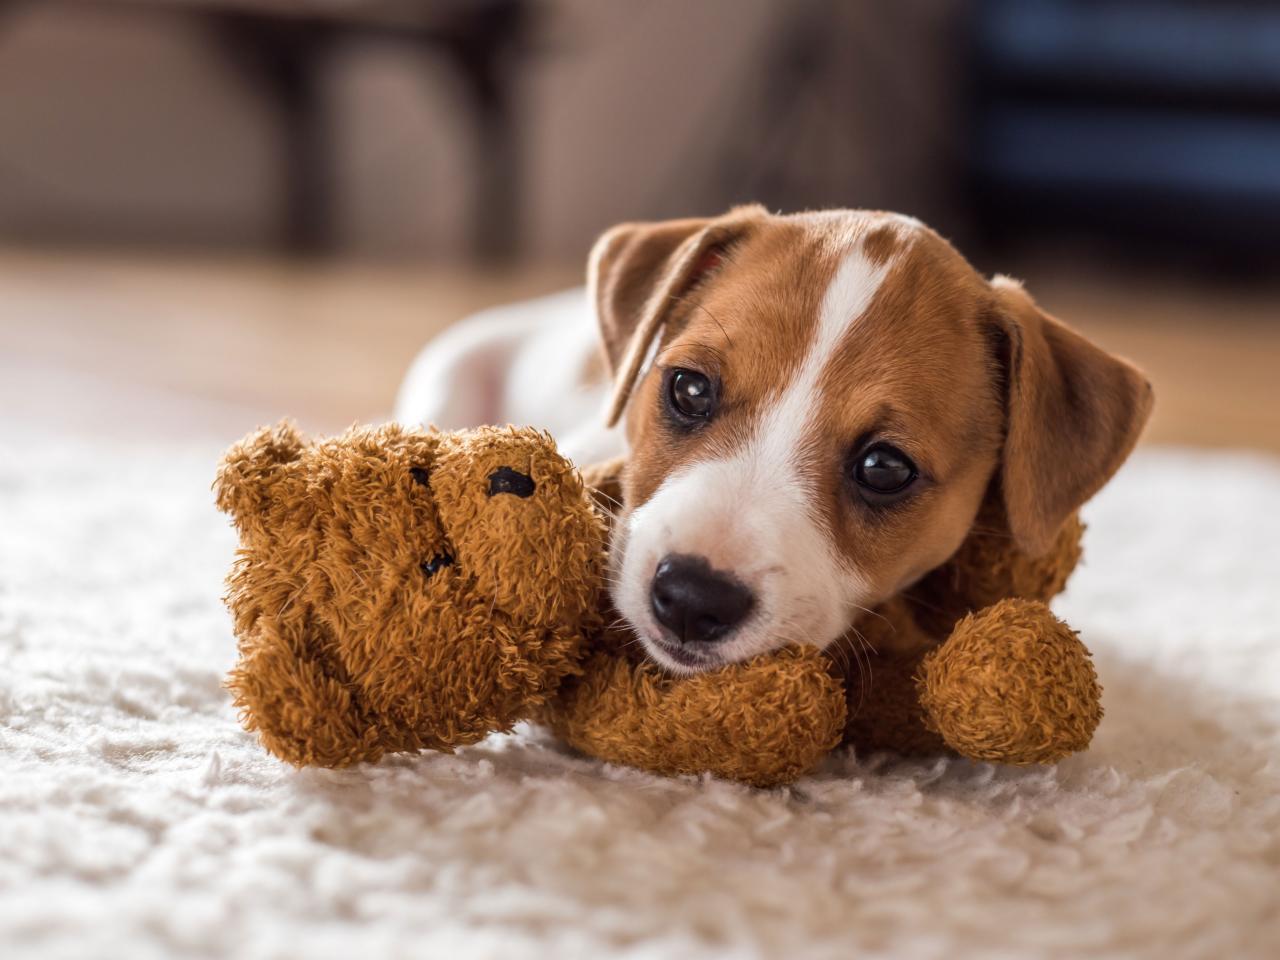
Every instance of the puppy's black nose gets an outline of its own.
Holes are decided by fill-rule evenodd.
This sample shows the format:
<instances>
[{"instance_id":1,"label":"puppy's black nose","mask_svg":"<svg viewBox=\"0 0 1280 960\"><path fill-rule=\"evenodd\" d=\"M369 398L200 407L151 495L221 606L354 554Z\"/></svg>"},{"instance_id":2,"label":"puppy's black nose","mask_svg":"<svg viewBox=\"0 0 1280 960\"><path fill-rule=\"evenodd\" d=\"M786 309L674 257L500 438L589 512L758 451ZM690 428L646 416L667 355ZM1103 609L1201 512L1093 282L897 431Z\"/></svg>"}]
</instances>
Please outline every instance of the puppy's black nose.
<instances>
[{"instance_id":1,"label":"puppy's black nose","mask_svg":"<svg viewBox=\"0 0 1280 960\"><path fill-rule=\"evenodd\" d=\"M705 643L720 639L746 618L754 604L754 595L745 586L727 574L713 570L704 558L690 555L668 555L658 565L651 584L651 607L656 619L682 641L689 643Z\"/></svg>"}]
</instances>

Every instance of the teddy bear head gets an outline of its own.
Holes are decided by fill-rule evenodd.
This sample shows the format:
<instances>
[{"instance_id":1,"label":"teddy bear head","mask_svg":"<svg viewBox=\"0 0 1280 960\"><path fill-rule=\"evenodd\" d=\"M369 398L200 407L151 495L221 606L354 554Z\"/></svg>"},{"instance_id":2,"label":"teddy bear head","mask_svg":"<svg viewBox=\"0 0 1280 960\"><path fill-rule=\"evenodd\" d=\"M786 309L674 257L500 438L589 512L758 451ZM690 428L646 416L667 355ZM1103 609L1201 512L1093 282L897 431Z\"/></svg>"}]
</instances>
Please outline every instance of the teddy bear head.
<instances>
[{"instance_id":1,"label":"teddy bear head","mask_svg":"<svg viewBox=\"0 0 1280 960\"><path fill-rule=\"evenodd\" d=\"M288 421L252 434L225 454L215 482L217 505L231 516L242 538L241 567L255 582L245 585L263 611L294 603L322 606L321 618L346 634L363 623L375 630L409 632L429 622L436 629L440 610L483 612L538 625L575 620L596 605L600 584L604 530L572 465L558 454L550 437L529 429L489 428L449 434L398 427L354 428L338 437L311 443Z\"/></svg>"}]
</instances>

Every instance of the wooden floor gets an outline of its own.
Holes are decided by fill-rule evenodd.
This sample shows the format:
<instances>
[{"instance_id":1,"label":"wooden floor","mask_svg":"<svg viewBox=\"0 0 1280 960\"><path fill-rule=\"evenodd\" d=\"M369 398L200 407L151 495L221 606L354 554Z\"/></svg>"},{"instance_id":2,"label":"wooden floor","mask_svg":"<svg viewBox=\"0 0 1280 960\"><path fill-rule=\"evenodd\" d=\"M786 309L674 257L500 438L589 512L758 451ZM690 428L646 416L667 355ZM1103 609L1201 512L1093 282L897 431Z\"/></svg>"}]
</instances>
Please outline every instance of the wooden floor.
<instances>
[{"instance_id":1,"label":"wooden floor","mask_svg":"<svg viewBox=\"0 0 1280 960\"><path fill-rule=\"evenodd\" d=\"M310 430L330 430L387 416L404 369L424 340L447 324L479 308L578 283L579 267L528 267L494 273L461 267L300 266L259 260L157 259L0 251L0 426L24 424L117 437L142 434L175 439L189 434L232 439L259 423L291 414ZM1280 453L1280 289L1213 288L1181 278L1136 277L1057 267L1022 271L1044 307L1145 368L1157 387L1157 409L1145 442L1260 448Z\"/></svg>"}]
</instances>

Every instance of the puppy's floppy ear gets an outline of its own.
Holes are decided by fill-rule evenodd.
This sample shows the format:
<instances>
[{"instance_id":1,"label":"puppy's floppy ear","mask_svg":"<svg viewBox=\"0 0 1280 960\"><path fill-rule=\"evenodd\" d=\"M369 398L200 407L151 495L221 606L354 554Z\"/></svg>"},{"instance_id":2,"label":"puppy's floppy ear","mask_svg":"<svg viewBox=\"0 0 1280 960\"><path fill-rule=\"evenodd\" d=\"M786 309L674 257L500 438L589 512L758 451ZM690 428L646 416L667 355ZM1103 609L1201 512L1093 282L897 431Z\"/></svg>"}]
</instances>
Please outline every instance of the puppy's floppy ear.
<instances>
[{"instance_id":1,"label":"puppy's floppy ear","mask_svg":"<svg viewBox=\"0 0 1280 960\"><path fill-rule=\"evenodd\" d=\"M616 424L673 302L704 272L718 261L717 249L737 236L746 222L767 215L762 206L737 207L721 218L621 224L608 230L595 242L588 261L588 294L597 312L606 360L616 389L608 412L608 426Z\"/></svg>"},{"instance_id":2,"label":"puppy's floppy ear","mask_svg":"<svg viewBox=\"0 0 1280 960\"><path fill-rule=\"evenodd\" d=\"M1021 548L1034 556L1047 549L1064 521L1105 484L1131 452L1151 412L1154 397L1149 382L1135 367L1107 353L1042 311L1016 281L998 276L991 283L996 296L995 320L1003 341L1006 367L1007 421L1000 481L1010 528Z\"/></svg>"}]
</instances>

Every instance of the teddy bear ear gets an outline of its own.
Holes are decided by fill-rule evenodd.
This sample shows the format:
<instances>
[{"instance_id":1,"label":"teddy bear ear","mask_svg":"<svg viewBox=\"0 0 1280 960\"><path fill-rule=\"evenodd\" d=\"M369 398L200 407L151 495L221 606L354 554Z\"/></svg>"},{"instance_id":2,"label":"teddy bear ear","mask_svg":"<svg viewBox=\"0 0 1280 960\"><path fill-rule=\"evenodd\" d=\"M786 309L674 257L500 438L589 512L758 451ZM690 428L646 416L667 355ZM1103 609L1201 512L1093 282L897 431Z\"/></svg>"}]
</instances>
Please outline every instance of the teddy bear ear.
<instances>
[{"instance_id":1,"label":"teddy bear ear","mask_svg":"<svg viewBox=\"0 0 1280 960\"><path fill-rule=\"evenodd\" d=\"M240 531L247 532L263 522L282 481L297 474L297 465L308 443L292 422L282 421L273 426L261 428L228 449L220 462L214 485L217 507L232 517Z\"/></svg>"}]
</instances>

